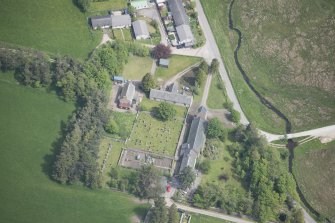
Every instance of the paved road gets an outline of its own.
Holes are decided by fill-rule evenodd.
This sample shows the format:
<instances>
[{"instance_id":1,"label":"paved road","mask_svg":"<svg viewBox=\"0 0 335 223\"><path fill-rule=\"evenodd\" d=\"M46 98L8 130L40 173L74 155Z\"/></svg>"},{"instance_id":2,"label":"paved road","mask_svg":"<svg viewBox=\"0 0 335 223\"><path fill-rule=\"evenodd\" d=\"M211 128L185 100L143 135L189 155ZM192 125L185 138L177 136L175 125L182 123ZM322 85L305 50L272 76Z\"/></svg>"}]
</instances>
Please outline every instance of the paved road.
<instances>
[{"instance_id":1,"label":"paved road","mask_svg":"<svg viewBox=\"0 0 335 223\"><path fill-rule=\"evenodd\" d=\"M274 141L277 140L282 139L285 137L287 137L289 139L307 136L313 136L317 137L326 142L326 141L330 141L333 139L335 139L335 125L330 125L332 126L328 126L311 130L296 133L288 134L286 135L288 136L282 135L278 135L265 132L260 130L260 133L264 136L265 136L268 142Z\"/></svg>"},{"instance_id":2,"label":"paved road","mask_svg":"<svg viewBox=\"0 0 335 223\"><path fill-rule=\"evenodd\" d=\"M212 211L201 209L196 208L188 206L178 203L174 202L170 199L166 198L166 200L167 206L171 206L174 203L177 207L178 208L188 212L191 212L196 213L221 219L237 223L252 223L252 221L239 218Z\"/></svg>"},{"instance_id":3,"label":"paved road","mask_svg":"<svg viewBox=\"0 0 335 223\"><path fill-rule=\"evenodd\" d=\"M202 6L199 0L196 0L196 10L197 8L199 22L202 28L206 38L206 42L208 49L209 52L211 52L211 58L216 58L218 59L220 64L219 69L220 74L222 79L224 82L229 99L233 102L234 109L238 111L241 115L241 121L240 119L241 124L247 125L249 122L246 117L242 109L236 96L232 85L227 72L224 66L223 60L222 60L219 49L214 38L213 34L206 17L203 10Z\"/></svg>"}]
</instances>

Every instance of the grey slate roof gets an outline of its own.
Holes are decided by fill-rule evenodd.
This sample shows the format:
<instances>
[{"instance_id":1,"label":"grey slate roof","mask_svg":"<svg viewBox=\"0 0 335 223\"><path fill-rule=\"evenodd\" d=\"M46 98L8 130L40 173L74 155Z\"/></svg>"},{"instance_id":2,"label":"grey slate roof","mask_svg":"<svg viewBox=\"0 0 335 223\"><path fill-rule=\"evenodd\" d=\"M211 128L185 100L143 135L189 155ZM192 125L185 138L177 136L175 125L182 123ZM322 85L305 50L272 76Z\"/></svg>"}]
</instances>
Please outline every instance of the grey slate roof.
<instances>
[{"instance_id":1,"label":"grey slate roof","mask_svg":"<svg viewBox=\"0 0 335 223\"><path fill-rule=\"evenodd\" d=\"M207 110L204 106L200 106L198 109L198 115L197 116L202 118L205 119L207 118Z\"/></svg>"},{"instance_id":2,"label":"grey slate roof","mask_svg":"<svg viewBox=\"0 0 335 223\"><path fill-rule=\"evenodd\" d=\"M134 32L135 36L140 36L144 35L145 36L149 36L149 33L147 25L145 21L143 20L138 20L134 22L133 21L132 25Z\"/></svg>"},{"instance_id":3,"label":"grey slate roof","mask_svg":"<svg viewBox=\"0 0 335 223\"><path fill-rule=\"evenodd\" d=\"M170 84L169 91L174 93L178 93L178 91L179 87L177 82L174 82L171 86Z\"/></svg>"},{"instance_id":4,"label":"grey slate roof","mask_svg":"<svg viewBox=\"0 0 335 223\"><path fill-rule=\"evenodd\" d=\"M185 24L189 25L189 19L183 6L182 1L183 0L168 0L168 5L172 14L175 25L176 26L182 25Z\"/></svg>"},{"instance_id":5,"label":"grey slate roof","mask_svg":"<svg viewBox=\"0 0 335 223\"><path fill-rule=\"evenodd\" d=\"M185 154L184 154L182 159L180 167L180 171L178 172L182 172L185 167L190 166L191 168L195 168L196 161L198 156L199 155L194 152L195 151L190 150Z\"/></svg>"},{"instance_id":6,"label":"grey slate roof","mask_svg":"<svg viewBox=\"0 0 335 223\"><path fill-rule=\"evenodd\" d=\"M190 146L190 150L193 150L197 152L198 153L200 153L201 148L204 146L206 138L205 133L205 125L206 121L200 117L195 117L197 118L194 118L191 125L190 130L188 137L187 142Z\"/></svg>"},{"instance_id":7,"label":"grey slate roof","mask_svg":"<svg viewBox=\"0 0 335 223\"><path fill-rule=\"evenodd\" d=\"M205 144L206 139L205 132L205 128L206 120L201 117L202 116L196 116L192 121L189 133L187 140L187 142L182 145L180 155L181 153L182 159L180 168L179 173L187 166L194 168L196 163L196 160ZM202 108L200 107L201 112L204 112Z\"/></svg>"},{"instance_id":8,"label":"grey slate roof","mask_svg":"<svg viewBox=\"0 0 335 223\"><path fill-rule=\"evenodd\" d=\"M130 101L130 102L134 99L135 93L135 86L130 82L128 82L123 88L121 92L120 97L122 99L126 99Z\"/></svg>"},{"instance_id":9,"label":"grey slate roof","mask_svg":"<svg viewBox=\"0 0 335 223\"><path fill-rule=\"evenodd\" d=\"M167 66L168 68L169 64L169 60L168 59L164 59L163 58L159 59L159 65L162 66Z\"/></svg>"},{"instance_id":10,"label":"grey slate roof","mask_svg":"<svg viewBox=\"0 0 335 223\"><path fill-rule=\"evenodd\" d=\"M180 42L192 42L194 41L194 37L192 33L191 29L189 25L183 24L184 25L180 25L176 27L176 29L178 36Z\"/></svg>"},{"instance_id":11,"label":"grey slate roof","mask_svg":"<svg viewBox=\"0 0 335 223\"><path fill-rule=\"evenodd\" d=\"M129 14L124 14L126 15L116 15L111 17L112 21L112 27L115 28L113 27L127 26L131 26L131 18Z\"/></svg>"},{"instance_id":12,"label":"grey slate roof","mask_svg":"<svg viewBox=\"0 0 335 223\"><path fill-rule=\"evenodd\" d=\"M190 96L170 92L161 90L153 89L151 89L150 94L150 99L157 100L161 100L174 103L182 104L187 105L189 106L192 102L192 97Z\"/></svg>"},{"instance_id":13,"label":"grey slate roof","mask_svg":"<svg viewBox=\"0 0 335 223\"><path fill-rule=\"evenodd\" d=\"M93 29L94 28L102 27L107 26L111 26L112 24L111 15L107 15L105 16L98 16L92 17L90 18Z\"/></svg>"}]
</instances>

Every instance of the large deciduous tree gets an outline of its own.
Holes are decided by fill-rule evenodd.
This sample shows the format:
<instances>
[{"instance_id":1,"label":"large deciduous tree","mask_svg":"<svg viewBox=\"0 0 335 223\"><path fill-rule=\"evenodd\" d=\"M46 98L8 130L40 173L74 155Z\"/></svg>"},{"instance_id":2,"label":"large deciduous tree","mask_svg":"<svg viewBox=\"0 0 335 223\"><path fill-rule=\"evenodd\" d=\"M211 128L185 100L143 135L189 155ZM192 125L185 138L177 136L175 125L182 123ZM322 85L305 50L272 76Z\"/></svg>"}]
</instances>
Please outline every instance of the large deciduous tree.
<instances>
[{"instance_id":1,"label":"large deciduous tree","mask_svg":"<svg viewBox=\"0 0 335 223\"><path fill-rule=\"evenodd\" d=\"M141 85L144 92L148 94L149 93L151 89L155 88L157 85L156 81L155 80L151 74L149 73L147 73L142 79L142 85Z\"/></svg>"},{"instance_id":2,"label":"large deciduous tree","mask_svg":"<svg viewBox=\"0 0 335 223\"><path fill-rule=\"evenodd\" d=\"M158 45L154 47L152 53L153 53L153 57L156 59L160 59L162 58L166 59L166 58L170 57L171 53L171 50L169 46L166 46L162 44L158 44Z\"/></svg>"},{"instance_id":3,"label":"large deciduous tree","mask_svg":"<svg viewBox=\"0 0 335 223\"><path fill-rule=\"evenodd\" d=\"M156 116L163 121L172 120L176 115L176 109L170 104L166 102L161 102L158 107L156 112Z\"/></svg>"}]
</instances>

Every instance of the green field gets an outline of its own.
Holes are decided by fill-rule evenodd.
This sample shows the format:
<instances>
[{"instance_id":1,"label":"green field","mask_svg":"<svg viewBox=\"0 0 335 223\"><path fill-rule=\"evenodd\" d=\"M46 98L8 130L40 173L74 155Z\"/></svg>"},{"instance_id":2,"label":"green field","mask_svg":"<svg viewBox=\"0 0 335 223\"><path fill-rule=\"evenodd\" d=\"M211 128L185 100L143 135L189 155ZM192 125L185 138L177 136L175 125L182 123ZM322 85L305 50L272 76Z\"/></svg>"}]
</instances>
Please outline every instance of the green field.
<instances>
[{"instance_id":1,"label":"green field","mask_svg":"<svg viewBox=\"0 0 335 223\"><path fill-rule=\"evenodd\" d=\"M223 82L219 76L214 74L212 78L212 79L207 100L207 106L212 109L222 109L224 108L224 104L227 102L227 98L226 93L224 87L224 85L222 89L220 87L220 82L223 86Z\"/></svg>"},{"instance_id":2,"label":"green field","mask_svg":"<svg viewBox=\"0 0 335 223\"><path fill-rule=\"evenodd\" d=\"M150 57L145 57L129 56L128 61L128 62L125 66L123 72L123 77L128 80L142 80L143 76L147 73L150 73L153 61Z\"/></svg>"},{"instance_id":3,"label":"green field","mask_svg":"<svg viewBox=\"0 0 335 223\"><path fill-rule=\"evenodd\" d=\"M232 13L235 25L242 31L243 38L241 48L239 52L239 59L244 69L257 90L285 114L292 123L293 131L299 131L327 125L335 122L335 105L333 73L334 67L334 49L333 40L326 38L334 27L329 16L335 12L335 6L334 1L324 0L319 3L308 0L294 2L287 0L279 1L268 4L261 0L253 1L235 1ZM244 82L241 75L234 64L233 55L237 39L236 33L228 30L228 6L230 1L208 0L201 0L204 8L232 81L236 93L244 111L249 119L253 121L262 129L272 132L283 132L283 122L271 112L262 105ZM313 8L312 12L308 11Z\"/></svg>"},{"instance_id":4,"label":"green field","mask_svg":"<svg viewBox=\"0 0 335 223\"><path fill-rule=\"evenodd\" d=\"M89 11L92 12L101 11L114 10L118 10L123 9L127 7L127 1L125 0L110 0L106 1L100 1L92 2Z\"/></svg>"},{"instance_id":5,"label":"green field","mask_svg":"<svg viewBox=\"0 0 335 223\"><path fill-rule=\"evenodd\" d=\"M0 124L0 139L1 143L0 152L0 166L1 186L0 195L1 199L0 208L0 222L30 222L34 223L43 222L88 222L131 222L131 217L135 215L143 215L146 211L147 206L141 206L134 203L131 197L121 193L104 190L90 190L79 185L73 186L60 185L50 180L48 176L53 157L55 142L60 136L60 127L67 122L68 117L75 108L73 104L61 101L56 95L40 90L22 86L13 81L12 76L0 73Z\"/></svg>"},{"instance_id":6,"label":"green field","mask_svg":"<svg viewBox=\"0 0 335 223\"><path fill-rule=\"evenodd\" d=\"M327 144L321 144L318 140L314 140L295 148L295 156L293 168L294 174L297 180L297 182L303 194L311 206L320 213L327 217L332 221L335 221L335 193L334 189L335 181L335 141Z\"/></svg>"},{"instance_id":7,"label":"green field","mask_svg":"<svg viewBox=\"0 0 335 223\"><path fill-rule=\"evenodd\" d=\"M33 0L29 1L21 0L1 0L0 14L2 18L0 21L0 41L2 41L37 49L55 54L68 55L81 59L85 59L92 50L97 46L101 39L102 33L99 31L93 32L89 27L86 16L73 4L71 0L59 0L55 1L49 0Z\"/></svg>"},{"instance_id":8,"label":"green field","mask_svg":"<svg viewBox=\"0 0 335 223\"><path fill-rule=\"evenodd\" d=\"M190 223L229 223L229 221L224 220L220 219L207 216L199 214L193 213L191 213L191 219Z\"/></svg>"},{"instance_id":9,"label":"green field","mask_svg":"<svg viewBox=\"0 0 335 223\"><path fill-rule=\"evenodd\" d=\"M183 56L177 55L173 55L168 59L170 60L169 67L170 68L167 68L157 67L156 73L155 75L159 81L164 81L169 79L180 72L184 70L190 66L202 60L202 58L198 57Z\"/></svg>"},{"instance_id":10,"label":"green field","mask_svg":"<svg viewBox=\"0 0 335 223\"><path fill-rule=\"evenodd\" d=\"M251 120L259 127L263 130L275 133L284 133L285 127L284 122L280 119L271 111L263 106L253 92L250 90L236 66L234 62L233 53L237 43L237 38L234 32L229 31L228 24L228 6L230 1L212 0L201 0L202 5L212 30L221 54L224 60L226 68L237 96L244 112L249 120ZM217 7L213 7L214 4Z\"/></svg>"},{"instance_id":11,"label":"green field","mask_svg":"<svg viewBox=\"0 0 335 223\"><path fill-rule=\"evenodd\" d=\"M171 156L174 156L179 137L183 124L183 118L179 117L175 120L167 121L163 122L153 117L147 113L141 112L134 126L134 129L130 138L126 145L129 148L135 148L140 149L147 150L154 153Z\"/></svg>"},{"instance_id":12,"label":"green field","mask_svg":"<svg viewBox=\"0 0 335 223\"><path fill-rule=\"evenodd\" d=\"M294 130L298 131L335 124L335 98L334 63L335 53L334 39L327 38L335 29L333 14L335 14L335 1L328 0L313 1L309 0L293 1L287 0L279 1L268 4L261 0L236 1L233 12L235 24L240 28L243 34L243 42L239 57L254 86L287 116L292 123ZM257 12L257 16L250 16L250 7ZM265 17L269 19L259 19ZM309 9L313 9L310 13Z\"/></svg>"}]
</instances>

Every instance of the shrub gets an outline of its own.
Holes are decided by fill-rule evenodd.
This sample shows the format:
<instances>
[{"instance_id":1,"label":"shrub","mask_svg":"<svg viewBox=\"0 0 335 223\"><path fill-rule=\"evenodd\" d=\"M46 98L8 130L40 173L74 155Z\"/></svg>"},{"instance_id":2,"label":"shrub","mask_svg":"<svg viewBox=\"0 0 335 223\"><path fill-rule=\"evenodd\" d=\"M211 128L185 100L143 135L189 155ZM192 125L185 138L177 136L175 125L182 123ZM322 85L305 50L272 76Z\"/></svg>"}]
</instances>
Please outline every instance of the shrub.
<instances>
[{"instance_id":1,"label":"shrub","mask_svg":"<svg viewBox=\"0 0 335 223\"><path fill-rule=\"evenodd\" d=\"M175 117L177 112L175 108L170 104L166 102L161 102L158 107L156 112L156 116L163 121L171 120Z\"/></svg>"},{"instance_id":2,"label":"shrub","mask_svg":"<svg viewBox=\"0 0 335 223\"><path fill-rule=\"evenodd\" d=\"M152 52L153 56L155 59L159 59L163 58L165 59L169 57L170 57L171 53L171 50L169 46L165 46L164 44L159 44L156 46L155 47Z\"/></svg>"}]
</instances>

